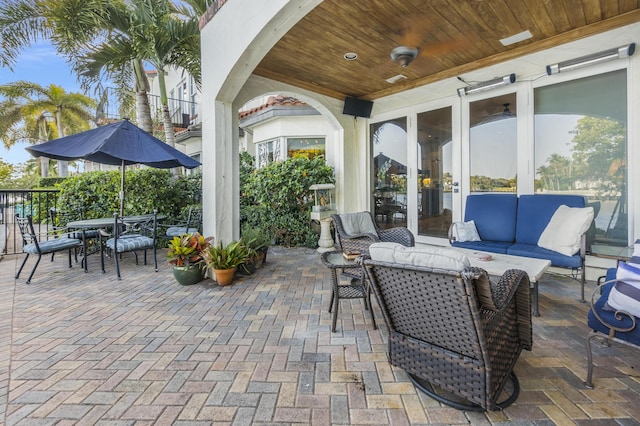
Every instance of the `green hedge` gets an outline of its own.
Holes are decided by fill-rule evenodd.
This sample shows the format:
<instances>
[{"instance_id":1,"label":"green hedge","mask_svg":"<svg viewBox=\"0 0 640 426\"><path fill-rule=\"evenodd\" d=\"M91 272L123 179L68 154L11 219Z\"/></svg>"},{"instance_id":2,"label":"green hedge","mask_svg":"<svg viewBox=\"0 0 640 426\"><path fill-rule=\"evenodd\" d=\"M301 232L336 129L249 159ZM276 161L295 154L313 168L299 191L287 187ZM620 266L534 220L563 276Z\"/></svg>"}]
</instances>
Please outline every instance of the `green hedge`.
<instances>
[{"instance_id":1,"label":"green hedge","mask_svg":"<svg viewBox=\"0 0 640 426\"><path fill-rule=\"evenodd\" d=\"M240 212L241 228L259 228L267 232L276 244L287 246L296 246L317 247L318 236L311 227L310 213L313 202L313 192L308 188L314 184L335 182L333 169L326 164L323 157L317 157L312 160L301 158L291 158L281 162L275 162L255 171L253 156L242 152L240 159Z\"/></svg>"},{"instance_id":2,"label":"green hedge","mask_svg":"<svg viewBox=\"0 0 640 426\"><path fill-rule=\"evenodd\" d=\"M181 217L183 211L187 209L190 204L201 204L201 179L200 175L185 177L173 177L170 171L150 168L127 170L125 176L125 206L124 211L126 215L132 215L149 213L156 209L158 213L166 215L171 218ZM114 212L118 212L120 204L119 197L122 173L118 170L89 172L77 176L69 177L59 184L60 192L58 206L64 212L82 211L85 219L112 216Z\"/></svg>"}]
</instances>

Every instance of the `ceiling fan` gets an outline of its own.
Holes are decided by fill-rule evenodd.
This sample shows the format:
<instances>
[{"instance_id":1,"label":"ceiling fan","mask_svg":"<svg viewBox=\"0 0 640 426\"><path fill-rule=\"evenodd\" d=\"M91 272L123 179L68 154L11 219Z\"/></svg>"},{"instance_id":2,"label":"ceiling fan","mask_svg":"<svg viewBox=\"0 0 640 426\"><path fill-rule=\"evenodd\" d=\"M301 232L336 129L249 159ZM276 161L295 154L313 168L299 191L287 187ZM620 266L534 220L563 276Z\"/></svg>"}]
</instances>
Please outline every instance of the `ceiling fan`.
<instances>
[{"instance_id":1,"label":"ceiling fan","mask_svg":"<svg viewBox=\"0 0 640 426\"><path fill-rule=\"evenodd\" d=\"M402 28L398 33L402 36L400 44L391 50L390 55L392 60L404 68L410 64L419 56L434 56L453 51L467 45L470 41L465 38L432 43L425 42L424 18L417 17L403 23Z\"/></svg>"}]
</instances>

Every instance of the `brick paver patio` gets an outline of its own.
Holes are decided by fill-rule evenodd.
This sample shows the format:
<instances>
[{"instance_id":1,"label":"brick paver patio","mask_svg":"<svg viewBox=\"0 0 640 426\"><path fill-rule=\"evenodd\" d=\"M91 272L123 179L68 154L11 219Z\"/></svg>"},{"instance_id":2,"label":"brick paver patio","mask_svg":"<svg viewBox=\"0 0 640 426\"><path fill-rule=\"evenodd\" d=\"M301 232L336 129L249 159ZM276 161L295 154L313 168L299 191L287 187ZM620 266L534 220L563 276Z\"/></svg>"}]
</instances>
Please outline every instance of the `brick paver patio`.
<instances>
[{"instance_id":1,"label":"brick paver patio","mask_svg":"<svg viewBox=\"0 0 640 426\"><path fill-rule=\"evenodd\" d=\"M107 274L99 273L98 258L90 258L90 272L85 274L78 265L68 270L63 256L43 260L29 286L12 278L23 256L6 256L0 263L0 421L5 424L108 425L312 424L316 425L363 424L371 425L436 424L636 424L640 414L639 352L617 346L596 349L595 390L584 389L582 382L586 376L585 334L587 305L578 302L579 284L571 279L546 275L540 283L542 316L534 319L534 351L523 353L515 369L523 389L517 402L502 412L474 413L459 411L442 405L416 391L403 371L389 366L386 356L386 330L376 303L374 307L381 330L374 330L360 300L342 300L336 333L330 333L331 316L327 311L330 295L330 275L315 250L271 248L267 264L253 276L239 279L232 286L222 288L210 280L185 288L176 283L161 251L159 272L125 259L122 271L123 281L116 281L113 263L107 262Z\"/></svg>"}]
</instances>

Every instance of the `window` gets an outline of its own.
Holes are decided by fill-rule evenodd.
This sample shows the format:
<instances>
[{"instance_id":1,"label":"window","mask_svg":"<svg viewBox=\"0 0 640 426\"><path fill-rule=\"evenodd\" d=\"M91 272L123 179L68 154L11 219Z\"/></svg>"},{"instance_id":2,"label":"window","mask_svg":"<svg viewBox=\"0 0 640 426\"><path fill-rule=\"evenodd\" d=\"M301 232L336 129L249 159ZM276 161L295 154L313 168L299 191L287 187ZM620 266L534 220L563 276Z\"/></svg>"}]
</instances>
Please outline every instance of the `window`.
<instances>
[{"instance_id":1,"label":"window","mask_svg":"<svg viewBox=\"0 0 640 426\"><path fill-rule=\"evenodd\" d=\"M325 156L325 138L321 137L316 138L287 138L287 157L292 158L303 157L308 159L312 159L319 155Z\"/></svg>"},{"instance_id":2,"label":"window","mask_svg":"<svg viewBox=\"0 0 640 426\"><path fill-rule=\"evenodd\" d=\"M373 198L374 214L377 225L382 228L387 228L407 225L407 117L402 117L395 119L372 124L370 128L372 149L373 185Z\"/></svg>"},{"instance_id":3,"label":"window","mask_svg":"<svg viewBox=\"0 0 640 426\"><path fill-rule=\"evenodd\" d=\"M534 103L536 192L581 194L585 196L596 212L595 227L587 235L588 251L591 244L598 244L626 246L628 237L627 182L627 100L626 69L538 88L534 92Z\"/></svg>"},{"instance_id":4,"label":"window","mask_svg":"<svg viewBox=\"0 0 640 426\"><path fill-rule=\"evenodd\" d=\"M256 162L257 162L256 167L261 168L265 166L274 161L282 160L283 159L281 146L282 142L280 138L268 141L262 142L256 144L257 151Z\"/></svg>"},{"instance_id":5,"label":"window","mask_svg":"<svg viewBox=\"0 0 640 426\"><path fill-rule=\"evenodd\" d=\"M477 101L470 103L470 144L469 148L470 166L469 172L471 192L517 192L517 146L516 115L515 107L516 103L516 95L513 93L505 95Z\"/></svg>"},{"instance_id":6,"label":"window","mask_svg":"<svg viewBox=\"0 0 640 426\"><path fill-rule=\"evenodd\" d=\"M446 238L448 230L452 220L452 163L452 111L451 106L431 111L419 113L417 117L417 139L418 179L417 186L418 192L417 197L418 235Z\"/></svg>"}]
</instances>

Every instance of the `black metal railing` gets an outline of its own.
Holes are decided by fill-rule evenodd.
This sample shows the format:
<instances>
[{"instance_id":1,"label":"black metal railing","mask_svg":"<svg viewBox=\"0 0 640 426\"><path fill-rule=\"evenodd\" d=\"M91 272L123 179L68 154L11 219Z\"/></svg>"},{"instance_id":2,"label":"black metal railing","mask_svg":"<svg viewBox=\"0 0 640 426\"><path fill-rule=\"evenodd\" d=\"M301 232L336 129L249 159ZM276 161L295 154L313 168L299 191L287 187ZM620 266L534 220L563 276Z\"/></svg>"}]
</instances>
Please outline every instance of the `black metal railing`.
<instances>
[{"instance_id":1,"label":"black metal railing","mask_svg":"<svg viewBox=\"0 0 640 426\"><path fill-rule=\"evenodd\" d=\"M168 105L172 123L174 127L181 128L186 128L190 125L198 124L201 121L197 112L197 103L182 99L168 98ZM122 119L126 114L121 107L120 101L117 95L116 89L111 88L107 88L104 93L100 101L96 114L98 122L107 122ZM149 104L151 110L152 118L159 123L163 123L162 109L162 105L160 96L148 94Z\"/></svg>"},{"instance_id":2,"label":"black metal railing","mask_svg":"<svg viewBox=\"0 0 640 426\"><path fill-rule=\"evenodd\" d=\"M57 203L59 190L0 190L0 254L11 254L22 253L22 242L19 230L15 221L15 215L17 214L22 217L28 215L32 216L34 225L36 232L43 235L48 233L52 225L49 219L49 210L57 208Z\"/></svg>"}]
</instances>

